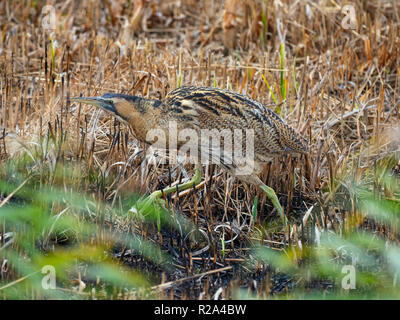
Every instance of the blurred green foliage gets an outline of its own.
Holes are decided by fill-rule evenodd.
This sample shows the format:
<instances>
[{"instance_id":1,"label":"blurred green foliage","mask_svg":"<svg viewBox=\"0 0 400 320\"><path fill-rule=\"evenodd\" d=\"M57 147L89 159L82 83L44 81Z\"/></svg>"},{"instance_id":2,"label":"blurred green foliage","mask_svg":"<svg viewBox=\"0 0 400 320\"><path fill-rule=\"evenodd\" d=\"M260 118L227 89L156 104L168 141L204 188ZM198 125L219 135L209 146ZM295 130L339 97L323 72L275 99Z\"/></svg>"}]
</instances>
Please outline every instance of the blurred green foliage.
<instances>
[{"instance_id":1,"label":"blurred green foliage","mask_svg":"<svg viewBox=\"0 0 400 320\"><path fill-rule=\"evenodd\" d=\"M134 215L127 213L130 205L136 201L137 197L124 204L123 212L107 204L96 200L94 196L86 193L82 190L85 184L82 169L60 165L51 167L46 163L42 163L32 154L24 153L21 157L3 163L0 168L0 264L2 268L0 286L0 297L4 299L28 299L121 298L144 295L149 287L153 276L124 265L121 259L116 258L112 252L119 248L131 249L137 254L167 270L170 266L170 258L158 246L131 232L119 232L113 227L118 219L131 223L136 223ZM163 223L170 222L169 216L164 208L153 206L139 209L143 222L151 224L155 216L160 217ZM56 289L47 289L42 286L42 282L47 273L41 273L44 266L54 267L56 274Z\"/></svg>"},{"instance_id":2,"label":"blurred green foliage","mask_svg":"<svg viewBox=\"0 0 400 320\"><path fill-rule=\"evenodd\" d=\"M316 213L308 227L313 230L313 238L309 241L300 241L292 244L281 251L275 250L257 245L254 249L255 254L260 260L269 265L276 272L282 272L290 275L296 284L295 290L281 295L282 298L302 299L306 298L315 299L327 298L336 299L400 299L400 294L398 277L400 272L399 222L400 216L400 175L392 170L399 161L399 155L395 154L378 162L375 167L366 170L363 176L356 181L351 171L336 182L346 187L349 200L353 205L353 212L347 212L345 221L341 221L340 229L334 230L326 228L322 229L315 223ZM354 266L355 288L349 288L351 272L349 266ZM352 208L349 203L342 203L342 208ZM321 283L328 284L324 290L319 287Z\"/></svg>"}]
</instances>

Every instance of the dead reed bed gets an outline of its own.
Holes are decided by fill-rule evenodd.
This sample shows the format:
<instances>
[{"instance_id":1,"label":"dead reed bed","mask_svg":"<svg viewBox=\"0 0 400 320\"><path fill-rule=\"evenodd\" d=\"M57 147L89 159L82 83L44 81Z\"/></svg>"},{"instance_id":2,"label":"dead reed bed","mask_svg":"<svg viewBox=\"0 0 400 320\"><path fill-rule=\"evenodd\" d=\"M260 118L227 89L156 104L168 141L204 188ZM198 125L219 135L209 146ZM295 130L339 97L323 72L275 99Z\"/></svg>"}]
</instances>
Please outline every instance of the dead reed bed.
<instances>
[{"instance_id":1,"label":"dead reed bed","mask_svg":"<svg viewBox=\"0 0 400 320\"><path fill-rule=\"evenodd\" d=\"M400 4L395 1L352 1L356 20L354 29L342 28L346 15L340 11L347 2L330 0L308 1L243 1L227 0L105 1L3 1L0 5L0 96L0 159L4 165L27 154L34 160L25 168L28 177L40 173L39 184L62 189L66 194L77 192L103 204L103 212L112 212L101 219L95 215L86 219L121 234L136 234L172 256L172 270L153 264L128 247L114 248L114 257L125 267L150 273L155 297L177 299L233 298L245 291L263 299L296 288L295 281L289 275L274 271L252 251L252 245L259 244L280 252L315 241L315 230L325 230L340 235L355 229L371 230L394 242L399 241L395 223L387 228L363 215L354 203L348 181L357 182L389 195L390 189L378 190L375 177L372 173L381 162L399 180L399 148ZM159 228L113 212L126 212L127 204L134 193L145 194L190 176L194 169L188 165L183 169L158 164L155 157L141 151L147 149L133 138L128 128L106 114L91 107L71 103L71 97L100 95L106 92L116 92L160 99L177 86L190 85L225 88L248 95L270 107L306 137L311 146L310 154L297 160L285 157L276 159L263 170L262 179L276 190L290 222L288 230L282 226L270 202L256 188L248 188L213 165L204 168L205 182L181 196L168 199L168 208L195 224L199 237L184 236L172 227ZM41 10L47 3L55 9L55 29L43 29L43 21L50 16ZM308 283L320 296L334 285L330 281ZM8 204L14 198L0 192L0 203ZM56 170L57 165L71 167L72 175ZM19 274L10 271L2 280L14 281ZM99 235L95 240L107 247L107 238ZM136 298L136 295L115 295L114 298ZM8 231L3 221L2 242ZM399 199L398 191L392 191L391 197Z\"/></svg>"}]
</instances>

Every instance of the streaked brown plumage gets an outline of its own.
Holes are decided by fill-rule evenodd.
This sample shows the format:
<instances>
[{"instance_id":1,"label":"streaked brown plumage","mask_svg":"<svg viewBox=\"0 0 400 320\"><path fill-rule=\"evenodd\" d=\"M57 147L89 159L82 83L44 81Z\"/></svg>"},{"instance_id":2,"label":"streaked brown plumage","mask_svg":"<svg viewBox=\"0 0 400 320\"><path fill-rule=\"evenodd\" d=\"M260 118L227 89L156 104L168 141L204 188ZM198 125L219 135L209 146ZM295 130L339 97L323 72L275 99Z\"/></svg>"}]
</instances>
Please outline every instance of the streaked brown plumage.
<instances>
[{"instance_id":1,"label":"streaked brown plumage","mask_svg":"<svg viewBox=\"0 0 400 320\"><path fill-rule=\"evenodd\" d=\"M304 153L308 152L308 146L306 140L300 136L277 115L261 103L243 95L225 90L208 87L183 87L171 91L166 97L163 104L166 108L166 112L169 112L173 119L177 119L181 120L184 126L192 126L197 129L204 129L215 128L219 130L226 129L241 129L250 128L254 129L256 136L255 136L256 160L262 161L266 158L284 153Z\"/></svg>"},{"instance_id":2,"label":"streaked brown plumage","mask_svg":"<svg viewBox=\"0 0 400 320\"><path fill-rule=\"evenodd\" d=\"M258 169L260 163L271 160L275 156L292 153L304 154L309 151L307 141L298 134L275 113L259 102L240 94L221 89L206 87L181 87L170 92L163 101L146 99L134 96L111 93L107 93L100 97L86 98L72 98L76 101L98 106L114 115L124 122L130 125L137 139L151 144L155 141L147 141L147 133L152 129L160 128L166 130L166 145L168 149L168 130L170 121L176 121L178 130L192 129L200 133L201 129L234 130L254 129L254 160ZM257 175L257 169L253 174L242 176L238 178L259 186L267 193L269 197L273 196L264 188L270 188L263 184ZM222 164L222 166L233 174L234 164ZM276 206L277 197L273 202L278 211L282 210ZM181 147L183 143L178 141L177 148Z\"/></svg>"}]
</instances>

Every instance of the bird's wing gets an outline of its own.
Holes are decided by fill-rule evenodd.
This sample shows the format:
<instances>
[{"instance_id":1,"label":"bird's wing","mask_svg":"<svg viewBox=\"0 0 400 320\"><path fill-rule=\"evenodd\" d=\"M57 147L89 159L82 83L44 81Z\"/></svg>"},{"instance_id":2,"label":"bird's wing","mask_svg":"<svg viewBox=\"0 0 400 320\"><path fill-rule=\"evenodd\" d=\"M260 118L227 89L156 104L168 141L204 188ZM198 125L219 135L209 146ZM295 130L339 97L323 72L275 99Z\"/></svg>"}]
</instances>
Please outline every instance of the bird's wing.
<instances>
[{"instance_id":1,"label":"bird's wing","mask_svg":"<svg viewBox=\"0 0 400 320\"><path fill-rule=\"evenodd\" d=\"M206 87L183 87L175 90L167 95L165 102L169 109L176 119L182 119L182 123L193 128L204 130L216 130L220 132L223 130L229 130L233 133L240 130L243 137L247 134L247 130L251 130L254 135L255 152L258 154L270 155L283 149L280 139L279 127L285 123L275 113L259 102L245 96L225 90L221 89ZM247 144L245 140L243 146L245 149Z\"/></svg>"},{"instance_id":2,"label":"bird's wing","mask_svg":"<svg viewBox=\"0 0 400 320\"><path fill-rule=\"evenodd\" d=\"M251 120L256 120L261 123L265 123L273 127L275 122L284 122L277 115L261 103L243 95L225 90L209 87L181 87L170 92L165 99L165 103L168 107L170 111L176 114L188 115L195 114L200 111L209 113L217 121L229 119L236 120L240 119ZM238 121L238 128L244 124ZM235 122L230 125L235 125Z\"/></svg>"}]
</instances>

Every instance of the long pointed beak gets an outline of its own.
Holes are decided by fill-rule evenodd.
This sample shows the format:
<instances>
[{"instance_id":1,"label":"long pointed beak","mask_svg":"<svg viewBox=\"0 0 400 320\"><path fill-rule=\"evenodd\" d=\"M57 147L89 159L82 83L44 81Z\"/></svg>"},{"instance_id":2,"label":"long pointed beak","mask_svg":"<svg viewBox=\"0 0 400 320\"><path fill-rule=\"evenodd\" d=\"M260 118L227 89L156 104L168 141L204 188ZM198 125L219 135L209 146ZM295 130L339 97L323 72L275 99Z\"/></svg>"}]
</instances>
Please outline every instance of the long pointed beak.
<instances>
[{"instance_id":1,"label":"long pointed beak","mask_svg":"<svg viewBox=\"0 0 400 320\"><path fill-rule=\"evenodd\" d=\"M118 113L112 101L108 99L104 99L103 97L73 97L71 99L79 103L82 103L95 106L105 110L114 114Z\"/></svg>"}]
</instances>

